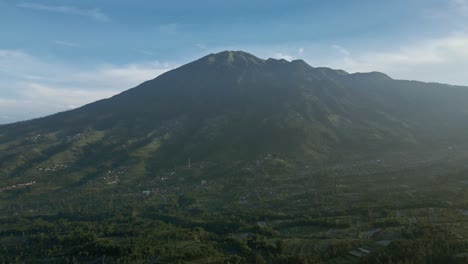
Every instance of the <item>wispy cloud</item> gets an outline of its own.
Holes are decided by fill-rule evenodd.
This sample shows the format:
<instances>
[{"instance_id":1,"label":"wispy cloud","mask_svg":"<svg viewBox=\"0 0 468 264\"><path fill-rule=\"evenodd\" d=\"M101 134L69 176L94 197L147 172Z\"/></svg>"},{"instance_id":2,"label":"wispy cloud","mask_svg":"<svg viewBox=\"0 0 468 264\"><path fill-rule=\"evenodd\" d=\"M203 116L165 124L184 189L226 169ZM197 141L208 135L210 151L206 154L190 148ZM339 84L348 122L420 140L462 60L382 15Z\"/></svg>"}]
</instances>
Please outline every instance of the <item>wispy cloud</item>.
<instances>
[{"instance_id":1,"label":"wispy cloud","mask_svg":"<svg viewBox=\"0 0 468 264\"><path fill-rule=\"evenodd\" d=\"M427 8L423 10L426 18L437 20L440 23L447 23L451 24L452 28L460 28L466 30L467 28L466 18L468 17L468 0L449 0L445 1L443 6L438 8L432 7Z\"/></svg>"},{"instance_id":2,"label":"wispy cloud","mask_svg":"<svg viewBox=\"0 0 468 264\"><path fill-rule=\"evenodd\" d=\"M173 68L170 65L157 62L140 62L138 63L134 63L122 65L107 64L96 66L93 71L84 71L74 74L74 77L83 81L86 83L98 85L102 87L110 88L127 89L135 86L146 80L152 79Z\"/></svg>"},{"instance_id":3,"label":"wispy cloud","mask_svg":"<svg viewBox=\"0 0 468 264\"><path fill-rule=\"evenodd\" d=\"M155 77L173 68L173 66L153 61L144 61L121 65L109 64L95 65L85 69L55 61L47 58L40 58L19 50L0 50L0 111L2 115L0 123L5 123L42 116L80 106L101 99L109 97Z\"/></svg>"},{"instance_id":4,"label":"wispy cloud","mask_svg":"<svg viewBox=\"0 0 468 264\"><path fill-rule=\"evenodd\" d=\"M64 89L61 87L54 87L32 82L21 82L14 88L19 88L17 96L13 99L4 99L0 98L0 113L3 113L0 117L0 124L9 123L17 121L40 117L75 108L96 100L110 97L119 91L105 90L85 90L78 88L70 88Z\"/></svg>"},{"instance_id":5,"label":"wispy cloud","mask_svg":"<svg viewBox=\"0 0 468 264\"><path fill-rule=\"evenodd\" d=\"M66 90L61 87L55 87L33 82L23 82L24 90L21 91L21 99L31 101L39 99L42 104L46 104L57 109L61 109L74 108L96 100L98 99L107 98L119 92L119 90L85 90L87 89L68 87Z\"/></svg>"},{"instance_id":6,"label":"wispy cloud","mask_svg":"<svg viewBox=\"0 0 468 264\"><path fill-rule=\"evenodd\" d=\"M206 44L200 43L196 43L198 44L195 44L196 47L203 50L207 48Z\"/></svg>"},{"instance_id":7,"label":"wispy cloud","mask_svg":"<svg viewBox=\"0 0 468 264\"><path fill-rule=\"evenodd\" d=\"M289 61L293 60L293 56L290 55L285 53L279 52L278 52L274 54L274 57L278 59L284 59L288 61Z\"/></svg>"},{"instance_id":8,"label":"wispy cloud","mask_svg":"<svg viewBox=\"0 0 468 264\"><path fill-rule=\"evenodd\" d=\"M332 47L336 50L339 50L341 55L340 59L326 63L335 68L342 68L351 72L382 71L398 78L440 82L468 85L468 79L463 72L468 68L468 34L456 34L440 38L422 40L409 44L404 45L400 48L386 51L356 51L352 53L343 48L343 50Z\"/></svg>"},{"instance_id":9,"label":"wispy cloud","mask_svg":"<svg viewBox=\"0 0 468 264\"><path fill-rule=\"evenodd\" d=\"M21 8L36 10L52 12L64 14L74 15L91 18L96 20L105 22L110 20L109 17L102 12L98 8L88 9L84 9L72 6L48 5L36 3L31 3L27 2L16 5Z\"/></svg>"},{"instance_id":10,"label":"wispy cloud","mask_svg":"<svg viewBox=\"0 0 468 264\"><path fill-rule=\"evenodd\" d=\"M451 4L456 11L460 14L468 17L468 0L451 0Z\"/></svg>"},{"instance_id":11,"label":"wispy cloud","mask_svg":"<svg viewBox=\"0 0 468 264\"><path fill-rule=\"evenodd\" d=\"M76 43L72 42L65 41L61 40L53 40L54 44L68 47L79 47L80 45Z\"/></svg>"},{"instance_id":12,"label":"wispy cloud","mask_svg":"<svg viewBox=\"0 0 468 264\"><path fill-rule=\"evenodd\" d=\"M332 45L332 48L339 52L341 54L347 57L349 57L351 55L349 51L341 46L339 45Z\"/></svg>"}]
</instances>

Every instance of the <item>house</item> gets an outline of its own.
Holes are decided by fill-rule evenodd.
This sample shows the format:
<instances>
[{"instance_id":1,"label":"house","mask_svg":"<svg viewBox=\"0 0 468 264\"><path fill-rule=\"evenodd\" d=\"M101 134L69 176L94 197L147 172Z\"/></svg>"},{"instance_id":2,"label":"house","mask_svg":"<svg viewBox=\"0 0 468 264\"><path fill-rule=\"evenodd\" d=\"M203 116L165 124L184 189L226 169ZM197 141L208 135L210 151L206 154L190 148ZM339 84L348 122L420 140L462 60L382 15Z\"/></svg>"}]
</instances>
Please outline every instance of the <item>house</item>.
<instances>
[{"instance_id":1,"label":"house","mask_svg":"<svg viewBox=\"0 0 468 264\"><path fill-rule=\"evenodd\" d=\"M371 230L364 232L363 231L360 235L360 237L365 239L369 239L373 238L382 231L382 228L378 228L376 229Z\"/></svg>"},{"instance_id":2,"label":"house","mask_svg":"<svg viewBox=\"0 0 468 264\"><path fill-rule=\"evenodd\" d=\"M352 255L361 258L359 257L363 257L371 253L372 253L372 251L362 247L361 247L359 248L358 248L354 250L349 251L348 253Z\"/></svg>"},{"instance_id":3,"label":"house","mask_svg":"<svg viewBox=\"0 0 468 264\"><path fill-rule=\"evenodd\" d=\"M375 244L381 246L386 247L391 244L392 240L381 240L376 242L375 243Z\"/></svg>"},{"instance_id":4,"label":"house","mask_svg":"<svg viewBox=\"0 0 468 264\"><path fill-rule=\"evenodd\" d=\"M357 250L352 250L348 252L348 253L352 255L360 258L361 257L365 256L365 254Z\"/></svg>"},{"instance_id":5,"label":"house","mask_svg":"<svg viewBox=\"0 0 468 264\"><path fill-rule=\"evenodd\" d=\"M371 253L371 251L367 249L361 247L357 249L364 254L366 254L366 255Z\"/></svg>"}]
</instances>

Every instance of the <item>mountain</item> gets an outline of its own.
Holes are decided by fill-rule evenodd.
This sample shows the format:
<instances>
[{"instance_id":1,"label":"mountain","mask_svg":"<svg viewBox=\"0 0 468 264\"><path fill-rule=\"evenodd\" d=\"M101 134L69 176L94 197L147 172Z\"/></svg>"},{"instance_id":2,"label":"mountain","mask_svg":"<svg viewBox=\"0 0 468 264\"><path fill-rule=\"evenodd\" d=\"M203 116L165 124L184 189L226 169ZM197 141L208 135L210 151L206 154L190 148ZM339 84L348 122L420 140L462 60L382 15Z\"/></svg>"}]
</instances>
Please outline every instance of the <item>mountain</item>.
<instances>
[{"instance_id":1,"label":"mountain","mask_svg":"<svg viewBox=\"0 0 468 264\"><path fill-rule=\"evenodd\" d=\"M314 68L301 60L288 61L271 59L263 60L244 52L225 51L217 54L212 54L167 73L111 98L99 101L74 110L47 117L0 127L0 143L7 146L17 141L26 150L22 155L24 163L34 168L34 163L23 156L40 156L45 153L55 154L68 148L67 138L80 134L101 135L100 143L95 143L94 152L124 152L127 156L132 148L157 145L147 162L163 166L184 163L190 157L195 160L221 159L246 160L268 153L280 153L287 156L319 162L341 159L345 155L385 150L389 148L414 147L430 143L441 143L445 140L457 140L466 126L468 105L467 89L463 87L395 80L379 72L349 74L343 71L326 68ZM2 163L10 163L19 156L3 154ZM25 140L38 135L42 136L31 142ZM79 161L82 156L73 156L71 162ZM2 176L11 175L12 170L5 170ZM41 142L49 144L37 151ZM114 162L110 156L105 162ZM121 149L125 144L126 150Z\"/></svg>"},{"instance_id":2,"label":"mountain","mask_svg":"<svg viewBox=\"0 0 468 264\"><path fill-rule=\"evenodd\" d=\"M130 167L144 163L141 174L151 173L159 169L183 165L190 159L199 162L211 160L217 162L250 160L272 152L288 159L316 164L341 160L362 154L438 145L455 144L463 140L468 118L468 89L464 87L397 80L378 72L349 74L340 70L312 67L302 60L291 61L271 59L263 60L242 51L227 51L207 56L157 77L111 98L98 101L77 109L38 119L0 126L0 143L3 150L0 159L2 170L0 178L12 178L31 173L42 163L56 164L62 162L83 166L112 168L121 166Z\"/></svg>"},{"instance_id":3,"label":"mountain","mask_svg":"<svg viewBox=\"0 0 468 264\"><path fill-rule=\"evenodd\" d=\"M462 263L467 246L466 206L468 199L467 171L468 87L392 79L384 73L349 73L328 68L315 68L300 60L261 59L241 51L226 51L207 56L161 75L121 94L69 111L42 118L0 126L0 262L11 263L366 263L422 263L427 262Z\"/></svg>"}]
</instances>

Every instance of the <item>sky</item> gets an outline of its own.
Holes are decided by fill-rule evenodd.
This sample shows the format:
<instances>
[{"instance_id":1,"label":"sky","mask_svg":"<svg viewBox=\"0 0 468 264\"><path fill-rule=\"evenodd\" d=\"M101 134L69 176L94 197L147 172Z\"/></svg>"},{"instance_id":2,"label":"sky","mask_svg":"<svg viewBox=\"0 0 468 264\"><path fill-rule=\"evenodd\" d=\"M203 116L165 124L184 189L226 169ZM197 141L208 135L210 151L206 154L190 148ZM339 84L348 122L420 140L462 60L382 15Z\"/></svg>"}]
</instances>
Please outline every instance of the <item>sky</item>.
<instances>
[{"instance_id":1,"label":"sky","mask_svg":"<svg viewBox=\"0 0 468 264\"><path fill-rule=\"evenodd\" d=\"M354 72L381 71L396 79L406 79L468 86L468 0L295 0L238 0L234 1L202 0L143 1L139 0L74 0L28 0L24 1L0 0L0 124L25 120L75 108L102 98L106 98L133 87L144 81L208 54L228 50L242 50L263 58L303 59L312 66L329 67Z\"/></svg>"}]
</instances>

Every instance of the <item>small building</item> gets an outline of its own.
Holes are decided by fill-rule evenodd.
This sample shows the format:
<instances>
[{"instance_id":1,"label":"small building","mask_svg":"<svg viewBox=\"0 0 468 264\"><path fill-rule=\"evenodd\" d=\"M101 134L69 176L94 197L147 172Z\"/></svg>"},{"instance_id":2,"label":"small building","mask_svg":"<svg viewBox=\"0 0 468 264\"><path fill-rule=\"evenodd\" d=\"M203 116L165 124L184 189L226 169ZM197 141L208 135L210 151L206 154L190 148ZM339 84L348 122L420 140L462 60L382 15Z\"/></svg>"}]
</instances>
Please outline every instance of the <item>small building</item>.
<instances>
[{"instance_id":1,"label":"small building","mask_svg":"<svg viewBox=\"0 0 468 264\"><path fill-rule=\"evenodd\" d=\"M386 247L390 245L392 241L393 240L382 240L375 242L375 244L381 246Z\"/></svg>"},{"instance_id":2,"label":"small building","mask_svg":"<svg viewBox=\"0 0 468 264\"><path fill-rule=\"evenodd\" d=\"M369 239L373 238L383 230L382 228L376 228L378 229L369 230L365 232L360 233L360 236L358 237L365 239Z\"/></svg>"},{"instance_id":3,"label":"small building","mask_svg":"<svg viewBox=\"0 0 468 264\"><path fill-rule=\"evenodd\" d=\"M371 251L367 249L361 247L357 249L364 254L366 254L366 255L371 253Z\"/></svg>"},{"instance_id":4,"label":"small building","mask_svg":"<svg viewBox=\"0 0 468 264\"><path fill-rule=\"evenodd\" d=\"M366 255L361 252L357 250L352 250L348 252L350 254L356 257L358 257L360 258Z\"/></svg>"}]
</instances>

